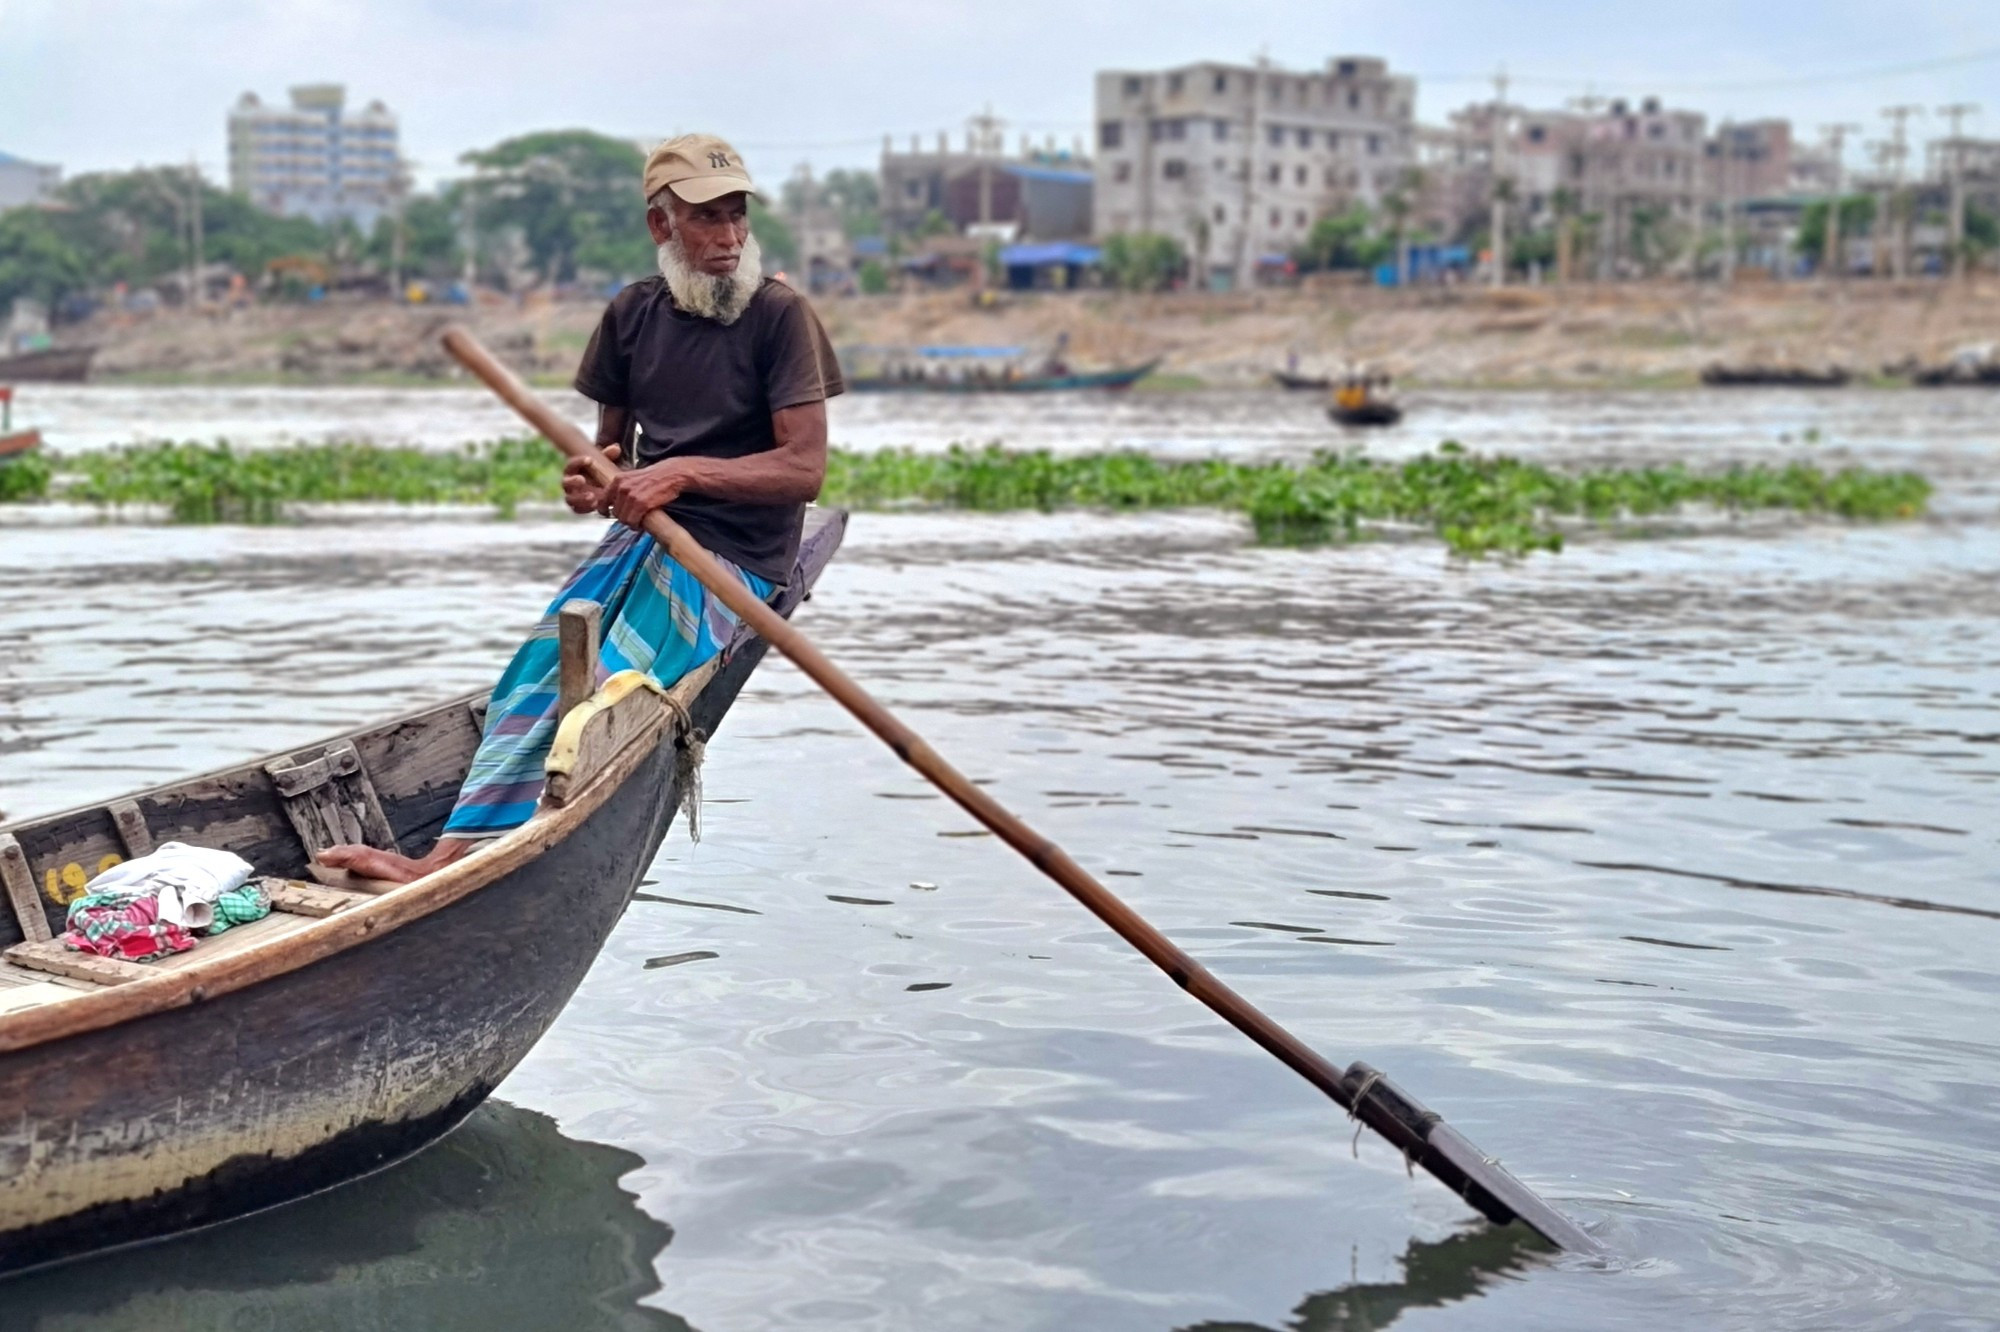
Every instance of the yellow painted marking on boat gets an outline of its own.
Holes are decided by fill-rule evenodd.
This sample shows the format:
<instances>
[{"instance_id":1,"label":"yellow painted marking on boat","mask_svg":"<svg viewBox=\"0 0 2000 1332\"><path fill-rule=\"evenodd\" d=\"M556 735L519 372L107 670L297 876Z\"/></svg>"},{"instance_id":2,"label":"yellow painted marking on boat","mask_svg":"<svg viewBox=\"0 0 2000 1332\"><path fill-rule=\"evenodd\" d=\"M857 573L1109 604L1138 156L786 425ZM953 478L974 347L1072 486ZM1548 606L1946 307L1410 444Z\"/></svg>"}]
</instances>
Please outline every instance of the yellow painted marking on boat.
<instances>
[{"instance_id":1,"label":"yellow painted marking on boat","mask_svg":"<svg viewBox=\"0 0 2000 1332\"><path fill-rule=\"evenodd\" d=\"M45 891L48 898L58 905L68 905L82 895L84 889L94 875L86 871L80 863L70 862L59 869L51 868L45 872ZM98 863L96 873L100 874L123 862L123 857L114 853L103 856Z\"/></svg>"}]
</instances>

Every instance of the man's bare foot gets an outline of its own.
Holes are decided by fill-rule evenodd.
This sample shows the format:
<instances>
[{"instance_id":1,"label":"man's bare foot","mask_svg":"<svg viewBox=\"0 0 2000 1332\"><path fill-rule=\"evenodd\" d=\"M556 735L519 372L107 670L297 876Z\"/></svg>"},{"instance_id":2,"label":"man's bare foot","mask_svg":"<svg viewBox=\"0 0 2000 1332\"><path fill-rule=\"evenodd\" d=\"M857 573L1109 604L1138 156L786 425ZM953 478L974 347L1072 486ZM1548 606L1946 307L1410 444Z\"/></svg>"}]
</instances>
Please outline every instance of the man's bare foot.
<instances>
[{"instance_id":1,"label":"man's bare foot","mask_svg":"<svg viewBox=\"0 0 2000 1332\"><path fill-rule=\"evenodd\" d=\"M444 867L465 855L475 844L473 840L446 838L439 840L431 851L421 858L411 858L359 844L351 844L328 848L313 857L319 864L329 868L344 869L357 876L397 883L408 883Z\"/></svg>"}]
</instances>

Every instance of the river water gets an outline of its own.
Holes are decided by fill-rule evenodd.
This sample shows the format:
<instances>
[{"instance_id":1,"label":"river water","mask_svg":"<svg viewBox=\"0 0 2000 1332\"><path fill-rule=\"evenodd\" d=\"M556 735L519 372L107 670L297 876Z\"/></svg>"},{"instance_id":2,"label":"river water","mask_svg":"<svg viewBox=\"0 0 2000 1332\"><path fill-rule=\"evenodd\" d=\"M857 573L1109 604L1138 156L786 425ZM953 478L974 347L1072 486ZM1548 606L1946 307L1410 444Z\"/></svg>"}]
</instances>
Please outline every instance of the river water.
<instances>
[{"instance_id":1,"label":"river water","mask_svg":"<svg viewBox=\"0 0 2000 1332\"><path fill-rule=\"evenodd\" d=\"M1472 1213L1191 1001L906 771L780 660L762 667L708 754L703 842L676 831L574 1003L486 1109L442 1146L374 1180L200 1237L0 1285L0 1325L41 1327L1378 1329L1383 1328L1977 1328L2000 1320L2000 532L2000 449L1986 396L1852 393L1434 395L1368 448L1394 455L1440 439L1564 460L1808 458L1921 467L1941 486L1932 519L1881 529L1804 521L1573 545L1561 556L1463 566L1426 541L1263 551L1224 515L863 515L799 623L917 728L1223 977L1332 1058L1382 1068L1606 1241L1608 1261L1554 1258ZM253 755L487 682L597 525L575 520L393 522L375 517L272 529L0 524L0 807L15 818ZM946 441L1288 456L1343 442L1299 398L1202 392L1047 402L840 401L836 443L932 447ZM463 441L508 425L470 393L81 389L22 396L59 448L154 435Z\"/></svg>"}]
</instances>

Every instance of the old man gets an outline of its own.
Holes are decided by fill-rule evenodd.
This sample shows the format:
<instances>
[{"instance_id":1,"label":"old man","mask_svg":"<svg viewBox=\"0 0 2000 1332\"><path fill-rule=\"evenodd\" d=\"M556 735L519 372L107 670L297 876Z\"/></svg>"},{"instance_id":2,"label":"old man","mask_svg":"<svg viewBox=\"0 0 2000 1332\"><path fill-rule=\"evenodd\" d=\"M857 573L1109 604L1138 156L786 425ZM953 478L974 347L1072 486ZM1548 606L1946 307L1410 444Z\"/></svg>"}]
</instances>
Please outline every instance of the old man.
<instances>
[{"instance_id":1,"label":"old man","mask_svg":"<svg viewBox=\"0 0 2000 1332\"><path fill-rule=\"evenodd\" d=\"M492 691L483 738L442 836L430 853L418 860L358 845L322 851L319 863L363 876L405 883L453 861L479 843L525 822L537 807L557 720L557 611L573 597L594 600L605 608L599 678L637 668L666 686L717 655L730 639L737 618L639 529L650 512L662 508L760 597L768 598L792 576L806 503L816 497L825 475L827 440L826 401L845 387L825 332L803 296L764 275L746 211L754 188L741 158L723 139L686 134L659 145L645 163L646 223L658 248L659 274L628 286L611 301L584 353L574 386L599 405L598 444L624 470L600 490L576 461L566 469L562 488L571 510L616 518L617 523L564 586Z\"/></svg>"}]
</instances>

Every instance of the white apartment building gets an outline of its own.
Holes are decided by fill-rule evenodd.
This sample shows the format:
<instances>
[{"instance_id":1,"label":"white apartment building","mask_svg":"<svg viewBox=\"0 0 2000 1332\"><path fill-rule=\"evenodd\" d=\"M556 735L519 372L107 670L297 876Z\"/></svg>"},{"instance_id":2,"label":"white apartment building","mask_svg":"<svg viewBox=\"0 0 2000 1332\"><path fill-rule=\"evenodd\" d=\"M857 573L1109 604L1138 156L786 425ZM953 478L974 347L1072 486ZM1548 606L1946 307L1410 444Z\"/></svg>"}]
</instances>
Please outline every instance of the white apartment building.
<instances>
[{"instance_id":1,"label":"white apartment building","mask_svg":"<svg viewBox=\"0 0 2000 1332\"><path fill-rule=\"evenodd\" d=\"M1398 188L1415 159L1414 80L1391 73L1382 59L1335 56L1318 72L1299 73L1272 67L1203 63L1157 72L1104 71L1096 79L1097 151L1093 218L1097 235L1153 231L1177 237L1190 254L1198 281L1247 284L1261 258L1285 255L1304 240L1314 220L1358 202L1373 206Z\"/></svg>"},{"instance_id":2,"label":"white apartment building","mask_svg":"<svg viewBox=\"0 0 2000 1332\"><path fill-rule=\"evenodd\" d=\"M350 219L366 232L392 204L401 179L397 119L379 100L352 114L345 110L345 87L334 83L292 87L289 107L266 106L254 93L245 93L228 116L230 188L269 212L284 216L303 216L325 225L338 218Z\"/></svg>"},{"instance_id":3,"label":"white apartment building","mask_svg":"<svg viewBox=\"0 0 2000 1332\"><path fill-rule=\"evenodd\" d=\"M61 169L56 166L37 163L0 151L0 210L41 202L51 197L61 183Z\"/></svg>"}]
</instances>

